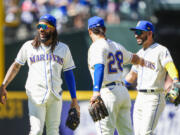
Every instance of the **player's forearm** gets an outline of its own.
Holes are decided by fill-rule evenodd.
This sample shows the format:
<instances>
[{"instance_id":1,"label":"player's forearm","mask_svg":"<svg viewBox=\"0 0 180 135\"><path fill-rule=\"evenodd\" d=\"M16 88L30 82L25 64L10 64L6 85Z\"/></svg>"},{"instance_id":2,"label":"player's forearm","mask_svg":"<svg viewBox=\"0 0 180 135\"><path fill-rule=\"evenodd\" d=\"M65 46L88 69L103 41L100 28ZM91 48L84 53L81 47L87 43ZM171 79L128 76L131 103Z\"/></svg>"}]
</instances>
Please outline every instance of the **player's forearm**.
<instances>
[{"instance_id":1,"label":"player's forearm","mask_svg":"<svg viewBox=\"0 0 180 135\"><path fill-rule=\"evenodd\" d=\"M78 105L78 101L77 98L72 98L72 101L71 106L75 106Z\"/></svg>"},{"instance_id":2,"label":"player's forearm","mask_svg":"<svg viewBox=\"0 0 180 135\"><path fill-rule=\"evenodd\" d=\"M65 80L66 82L71 95L72 100L74 98L76 98L76 85L74 75L72 70L67 70L69 71L65 71L64 74Z\"/></svg>"},{"instance_id":3,"label":"player's forearm","mask_svg":"<svg viewBox=\"0 0 180 135\"><path fill-rule=\"evenodd\" d=\"M93 88L93 90L94 92L97 91L95 92L100 91L102 84L104 76L104 65L102 64L97 64L95 65L94 66L94 70L95 68L94 73L94 80L93 85L94 83Z\"/></svg>"},{"instance_id":4,"label":"player's forearm","mask_svg":"<svg viewBox=\"0 0 180 135\"><path fill-rule=\"evenodd\" d=\"M10 82L14 79L18 72L19 72L21 65L15 62L10 66L10 67L7 72L2 85L5 89L6 88Z\"/></svg>"},{"instance_id":5,"label":"player's forearm","mask_svg":"<svg viewBox=\"0 0 180 135\"><path fill-rule=\"evenodd\" d=\"M79 116L80 116L80 107L79 107L77 98L72 98L71 107L72 108L76 108L77 111Z\"/></svg>"},{"instance_id":6,"label":"player's forearm","mask_svg":"<svg viewBox=\"0 0 180 135\"><path fill-rule=\"evenodd\" d=\"M138 55L134 54L133 54L132 58L131 63L137 65L138 64L142 66L144 65L144 59L139 57Z\"/></svg>"}]
</instances>

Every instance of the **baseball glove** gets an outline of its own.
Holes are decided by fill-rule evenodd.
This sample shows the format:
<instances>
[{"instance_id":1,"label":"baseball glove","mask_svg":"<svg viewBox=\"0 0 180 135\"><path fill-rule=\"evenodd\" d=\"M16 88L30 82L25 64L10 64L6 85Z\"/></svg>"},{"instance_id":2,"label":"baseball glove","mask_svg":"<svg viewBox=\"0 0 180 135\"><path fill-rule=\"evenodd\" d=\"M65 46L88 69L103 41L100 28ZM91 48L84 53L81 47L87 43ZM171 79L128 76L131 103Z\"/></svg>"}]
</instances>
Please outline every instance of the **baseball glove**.
<instances>
[{"instance_id":1,"label":"baseball glove","mask_svg":"<svg viewBox=\"0 0 180 135\"><path fill-rule=\"evenodd\" d=\"M68 113L68 116L66 122L66 126L73 130L75 130L78 126L80 122L80 119L77 112L76 108L71 108Z\"/></svg>"},{"instance_id":2,"label":"baseball glove","mask_svg":"<svg viewBox=\"0 0 180 135\"><path fill-rule=\"evenodd\" d=\"M175 82L167 92L166 95L166 99L167 101L172 103L175 104L176 107L179 103L180 105L180 82L176 83Z\"/></svg>"},{"instance_id":3,"label":"baseball glove","mask_svg":"<svg viewBox=\"0 0 180 135\"><path fill-rule=\"evenodd\" d=\"M91 117L92 117L93 121L95 122L99 120L103 119L107 116L109 115L106 107L101 97L99 95L95 100L95 102L91 104L90 104L88 109Z\"/></svg>"}]
</instances>

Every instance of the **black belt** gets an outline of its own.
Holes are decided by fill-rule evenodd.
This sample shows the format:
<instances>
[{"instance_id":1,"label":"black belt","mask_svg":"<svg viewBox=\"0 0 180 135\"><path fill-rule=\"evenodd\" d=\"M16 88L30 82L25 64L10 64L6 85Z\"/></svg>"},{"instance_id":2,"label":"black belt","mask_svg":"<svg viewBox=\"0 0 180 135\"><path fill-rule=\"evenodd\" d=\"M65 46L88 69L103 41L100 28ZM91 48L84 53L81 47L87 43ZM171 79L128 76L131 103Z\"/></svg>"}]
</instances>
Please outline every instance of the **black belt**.
<instances>
[{"instance_id":1,"label":"black belt","mask_svg":"<svg viewBox=\"0 0 180 135\"><path fill-rule=\"evenodd\" d=\"M109 83L105 85L106 87L114 85L116 85L116 82L112 82L110 83Z\"/></svg>"},{"instance_id":2,"label":"black belt","mask_svg":"<svg viewBox=\"0 0 180 135\"><path fill-rule=\"evenodd\" d=\"M155 90L151 89L146 90L148 89L141 89L137 91L142 92L146 92L144 93L151 92L155 92Z\"/></svg>"}]
</instances>

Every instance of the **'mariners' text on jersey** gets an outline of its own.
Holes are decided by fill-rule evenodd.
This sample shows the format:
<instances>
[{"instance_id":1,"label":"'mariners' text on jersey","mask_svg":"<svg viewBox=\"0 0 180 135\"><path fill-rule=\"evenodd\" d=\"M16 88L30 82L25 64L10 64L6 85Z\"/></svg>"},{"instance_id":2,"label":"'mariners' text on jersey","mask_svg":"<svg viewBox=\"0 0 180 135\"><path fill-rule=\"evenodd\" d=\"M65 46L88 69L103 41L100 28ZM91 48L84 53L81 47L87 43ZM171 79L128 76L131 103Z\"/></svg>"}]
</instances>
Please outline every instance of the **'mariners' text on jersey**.
<instances>
[{"instance_id":1,"label":"'mariners' text on jersey","mask_svg":"<svg viewBox=\"0 0 180 135\"><path fill-rule=\"evenodd\" d=\"M60 58L59 56L52 54L38 54L40 55L35 55L29 58L31 63L31 64L41 61L46 61L51 60L55 61L61 65L63 65L63 58Z\"/></svg>"}]
</instances>

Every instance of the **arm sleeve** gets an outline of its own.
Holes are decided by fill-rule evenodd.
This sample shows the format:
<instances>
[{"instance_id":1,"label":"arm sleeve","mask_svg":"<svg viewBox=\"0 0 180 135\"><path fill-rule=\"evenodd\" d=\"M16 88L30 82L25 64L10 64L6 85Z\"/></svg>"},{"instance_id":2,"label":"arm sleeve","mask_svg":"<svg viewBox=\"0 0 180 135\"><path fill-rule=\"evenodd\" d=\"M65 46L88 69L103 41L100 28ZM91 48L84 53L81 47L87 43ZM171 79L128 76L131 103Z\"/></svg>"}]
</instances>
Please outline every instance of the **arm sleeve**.
<instances>
[{"instance_id":1,"label":"arm sleeve","mask_svg":"<svg viewBox=\"0 0 180 135\"><path fill-rule=\"evenodd\" d=\"M104 65L102 64L97 64L93 67L95 68L94 73L94 80L93 91L100 91L101 88L104 75Z\"/></svg>"},{"instance_id":2,"label":"arm sleeve","mask_svg":"<svg viewBox=\"0 0 180 135\"><path fill-rule=\"evenodd\" d=\"M133 84L127 81L125 80L127 79L123 79L123 83L124 83L126 87L129 87Z\"/></svg>"},{"instance_id":3,"label":"arm sleeve","mask_svg":"<svg viewBox=\"0 0 180 135\"><path fill-rule=\"evenodd\" d=\"M72 70L69 70L64 72L65 80L71 95L71 98L76 98L76 85L74 75Z\"/></svg>"},{"instance_id":4,"label":"arm sleeve","mask_svg":"<svg viewBox=\"0 0 180 135\"><path fill-rule=\"evenodd\" d=\"M177 70L173 62L168 62L165 66L165 68L168 72L169 75L173 80L178 79L179 79L178 71Z\"/></svg>"}]
</instances>

